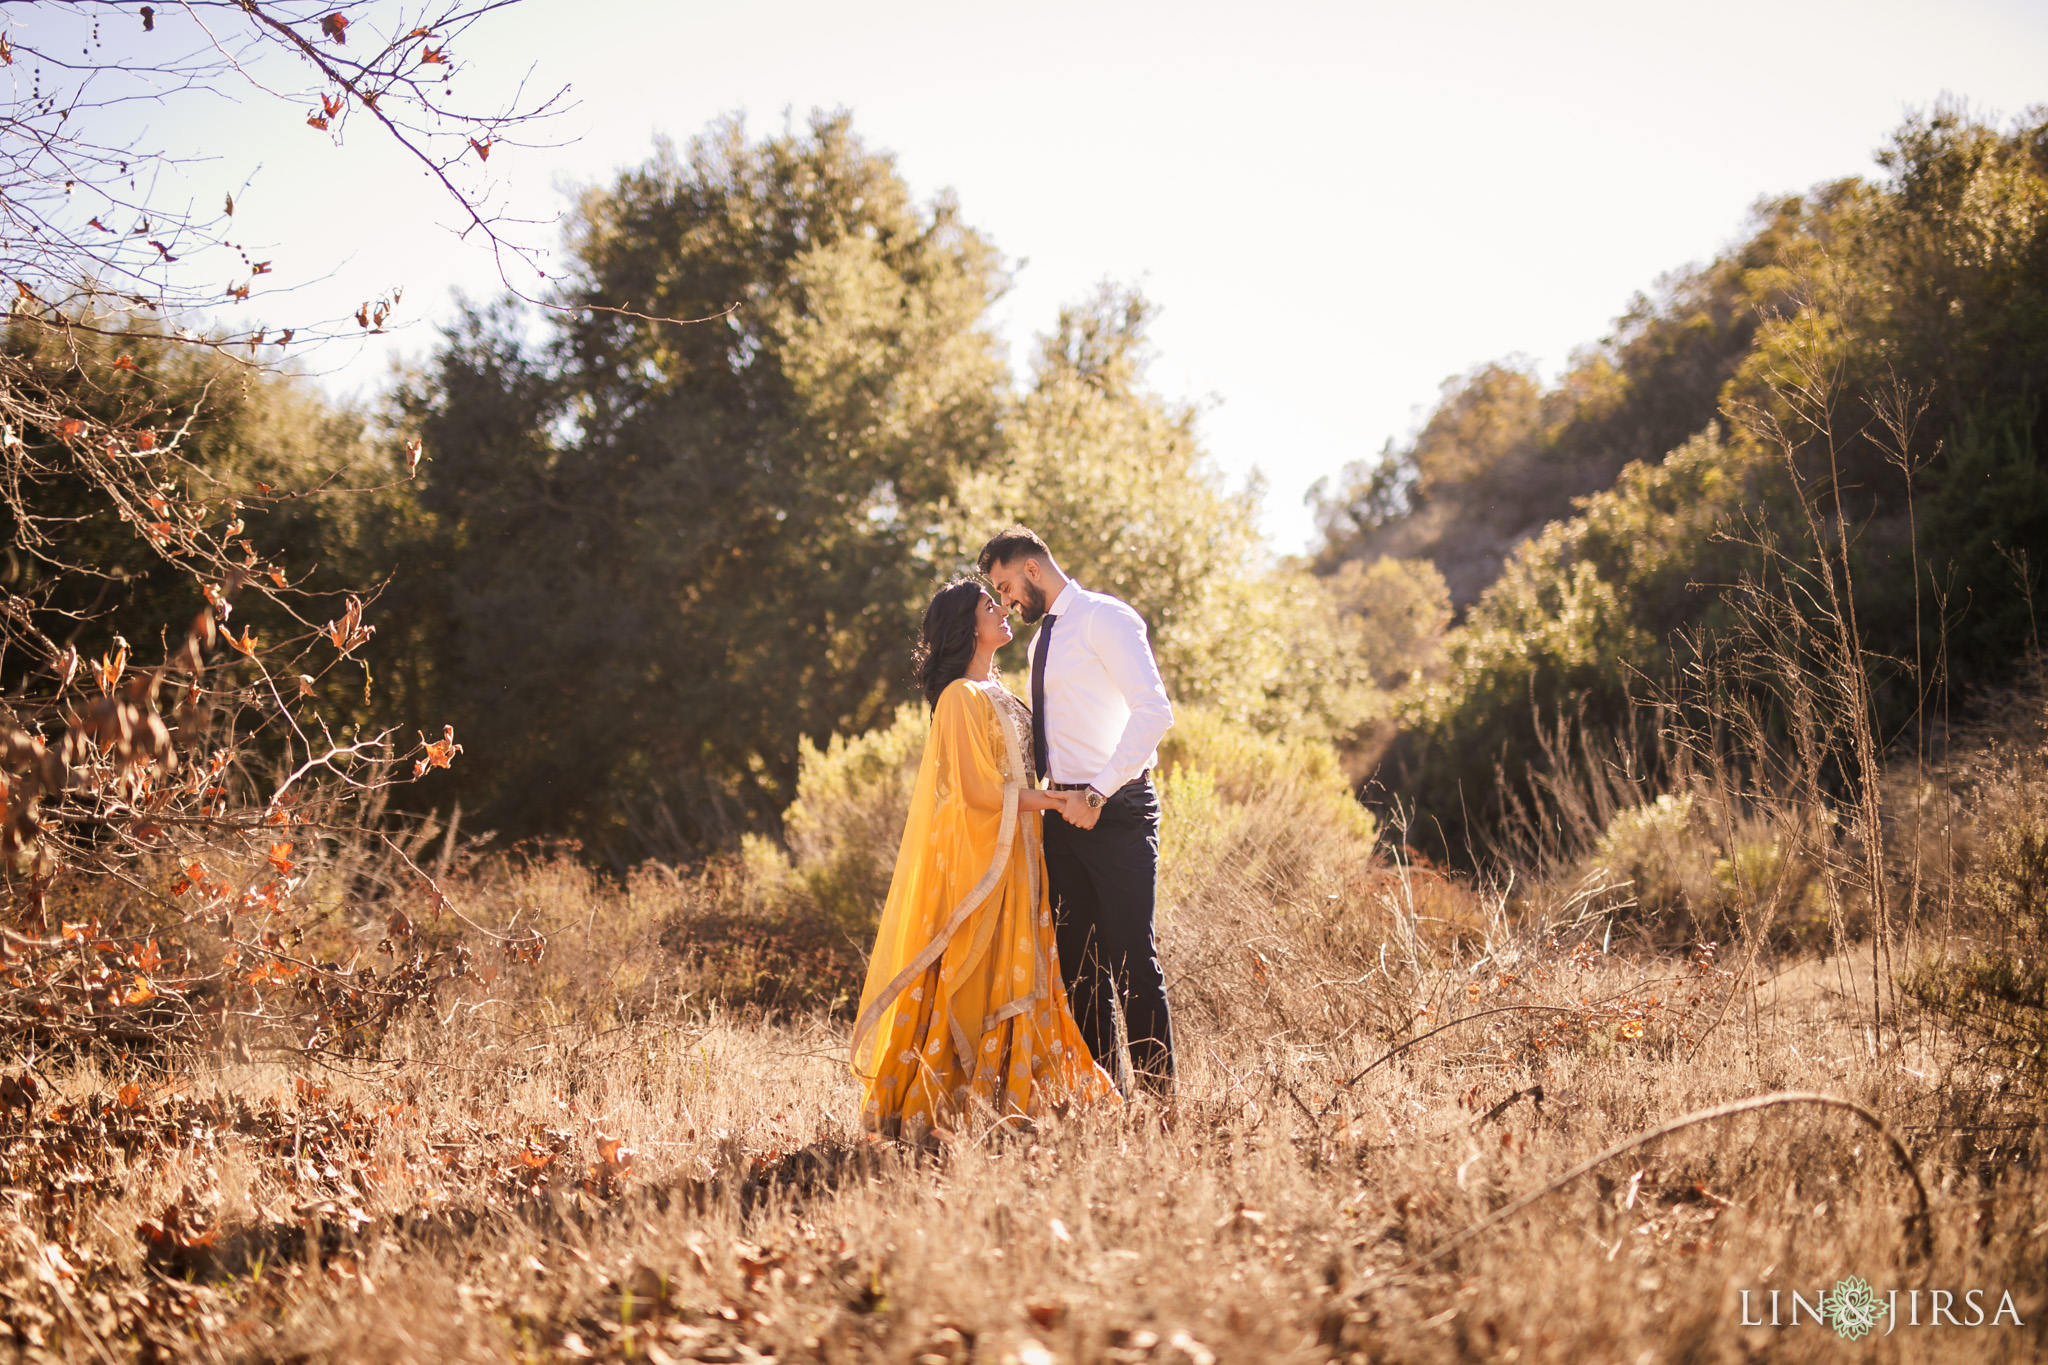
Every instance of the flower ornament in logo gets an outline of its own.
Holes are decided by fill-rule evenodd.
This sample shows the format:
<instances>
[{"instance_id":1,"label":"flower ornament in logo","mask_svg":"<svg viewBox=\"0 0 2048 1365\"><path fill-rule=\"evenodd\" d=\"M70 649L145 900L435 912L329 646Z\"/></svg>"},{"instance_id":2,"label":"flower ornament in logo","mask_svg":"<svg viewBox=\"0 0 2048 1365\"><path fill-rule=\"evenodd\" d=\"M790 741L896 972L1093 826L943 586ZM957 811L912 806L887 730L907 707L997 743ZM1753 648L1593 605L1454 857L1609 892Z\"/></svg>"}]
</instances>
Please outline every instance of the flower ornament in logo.
<instances>
[{"instance_id":1,"label":"flower ornament in logo","mask_svg":"<svg viewBox=\"0 0 2048 1365\"><path fill-rule=\"evenodd\" d=\"M1884 1309L1883 1301L1862 1277L1851 1276L1839 1279L1832 1292L1823 1297L1823 1313L1832 1323L1839 1337L1847 1339L1860 1339L1873 1329Z\"/></svg>"}]
</instances>

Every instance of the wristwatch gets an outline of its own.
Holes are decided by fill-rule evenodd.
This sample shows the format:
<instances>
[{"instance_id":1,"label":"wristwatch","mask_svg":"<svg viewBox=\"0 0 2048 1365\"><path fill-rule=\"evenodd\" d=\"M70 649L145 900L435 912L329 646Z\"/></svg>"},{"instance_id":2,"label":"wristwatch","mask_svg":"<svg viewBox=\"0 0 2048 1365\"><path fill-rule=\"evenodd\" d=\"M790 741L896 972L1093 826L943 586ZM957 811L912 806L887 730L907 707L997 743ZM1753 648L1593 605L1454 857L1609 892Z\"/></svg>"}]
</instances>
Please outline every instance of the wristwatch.
<instances>
[{"instance_id":1,"label":"wristwatch","mask_svg":"<svg viewBox=\"0 0 2048 1365\"><path fill-rule=\"evenodd\" d=\"M1085 790L1084 800L1090 809L1098 810L1104 806L1107 799L1098 791L1091 786Z\"/></svg>"}]
</instances>

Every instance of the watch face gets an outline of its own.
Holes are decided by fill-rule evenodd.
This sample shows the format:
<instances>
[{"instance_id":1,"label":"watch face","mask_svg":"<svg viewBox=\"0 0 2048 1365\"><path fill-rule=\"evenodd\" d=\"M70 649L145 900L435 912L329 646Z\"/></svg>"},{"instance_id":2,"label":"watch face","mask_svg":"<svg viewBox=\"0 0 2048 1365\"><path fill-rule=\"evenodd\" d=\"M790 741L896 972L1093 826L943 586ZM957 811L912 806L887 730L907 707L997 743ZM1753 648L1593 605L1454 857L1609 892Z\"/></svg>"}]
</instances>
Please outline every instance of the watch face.
<instances>
[{"instance_id":1,"label":"watch face","mask_svg":"<svg viewBox=\"0 0 2048 1365\"><path fill-rule=\"evenodd\" d=\"M1087 805L1092 809L1099 809L1105 804L1105 798L1097 791L1090 789L1086 794Z\"/></svg>"}]
</instances>

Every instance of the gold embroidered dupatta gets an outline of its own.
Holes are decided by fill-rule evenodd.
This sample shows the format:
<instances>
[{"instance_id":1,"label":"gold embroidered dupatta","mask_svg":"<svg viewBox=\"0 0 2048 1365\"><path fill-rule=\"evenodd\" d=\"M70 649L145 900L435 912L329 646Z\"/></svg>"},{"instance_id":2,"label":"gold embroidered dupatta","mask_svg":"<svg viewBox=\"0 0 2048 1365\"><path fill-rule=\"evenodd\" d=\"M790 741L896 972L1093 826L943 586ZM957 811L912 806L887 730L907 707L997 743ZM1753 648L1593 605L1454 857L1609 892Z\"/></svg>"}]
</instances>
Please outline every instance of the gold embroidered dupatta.
<instances>
[{"instance_id":1,"label":"gold embroidered dupatta","mask_svg":"<svg viewBox=\"0 0 2048 1365\"><path fill-rule=\"evenodd\" d=\"M1029 713L1001 687L961 679L943 691L933 718L853 1034L851 1064L864 1083L863 1122L891 1135L954 1126L975 1100L1001 1115L1038 1113L1049 1101L1105 1095L1113 1088L1078 1036L1060 980L1046 891L1039 815L1019 811L1019 794L1031 782L1023 757L1029 746Z\"/></svg>"}]
</instances>

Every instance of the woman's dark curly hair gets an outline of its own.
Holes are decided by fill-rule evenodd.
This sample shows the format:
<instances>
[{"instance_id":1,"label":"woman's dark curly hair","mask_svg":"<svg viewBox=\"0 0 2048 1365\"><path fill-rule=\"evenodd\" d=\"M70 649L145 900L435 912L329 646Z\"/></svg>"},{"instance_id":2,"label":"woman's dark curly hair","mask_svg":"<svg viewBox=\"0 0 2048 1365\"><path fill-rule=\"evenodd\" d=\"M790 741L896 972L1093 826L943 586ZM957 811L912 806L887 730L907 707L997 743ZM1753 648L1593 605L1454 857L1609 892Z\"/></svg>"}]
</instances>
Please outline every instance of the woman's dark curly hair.
<instances>
[{"instance_id":1,"label":"woman's dark curly hair","mask_svg":"<svg viewBox=\"0 0 2048 1365\"><path fill-rule=\"evenodd\" d=\"M919 640L912 656L914 678L930 706L934 708L941 693L951 681L963 677L976 651L977 614L984 589L973 579L961 579L940 590L928 605L922 621Z\"/></svg>"}]
</instances>

